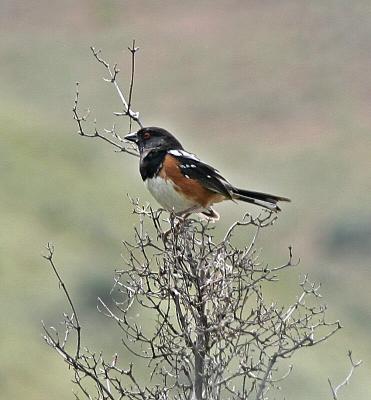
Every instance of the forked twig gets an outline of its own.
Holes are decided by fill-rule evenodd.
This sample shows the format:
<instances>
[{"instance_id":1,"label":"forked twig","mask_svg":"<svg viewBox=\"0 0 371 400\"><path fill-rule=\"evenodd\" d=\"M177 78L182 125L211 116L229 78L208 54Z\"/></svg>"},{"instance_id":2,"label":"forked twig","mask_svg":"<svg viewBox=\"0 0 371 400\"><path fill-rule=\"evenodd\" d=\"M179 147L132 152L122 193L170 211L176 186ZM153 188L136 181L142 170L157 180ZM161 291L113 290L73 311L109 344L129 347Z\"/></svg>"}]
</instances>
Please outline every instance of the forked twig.
<instances>
[{"instance_id":1,"label":"forked twig","mask_svg":"<svg viewBox=\"0 0 371 400\"><path fill-rule=\"evenodd\" d=\"M49 263L54 273L57 278L59 285L62 289L64 293L72 311L72 315L70 319L77 334L76 355L76 359L78 359L80 354L81 346L81 327L76 310L71 297L67 288L61 276L58 271L53 259L54 255L54 246L48 243L46 247L48 253L43 256Z\"/></svg>"},{"instance_id":2,"label":"forked twig","mask_svg":"<svg viewBox=\"0 0 371 400\"><path fill-rule=\"evenodd\" d=\"M117 64L114 65L113 70L110 66L110 64L101 57L101 50L96 50L92 45L90 48L96 60L104 66L109 74L110 78L104 80L113 84L119 96L124 107L124 113L115 113L115 115L127 115L133 120L142 128L143 126L139 118L139 113L132 110L130 105L131 97L132 92L129 97L129 103L125 98L123 92L117 82L117 76L120 71L117 67ZM131 82L130 86L132 91L134 79L134 62L132 62ZM132 55L132 60L135 56L135 54L139 48L134 47L135 41L133 44L133 48L128 48Z\"/></svg>"},{"instance_id":3,"label":"forked twig","mask_svg":"<svg viewBox=\"0 0 371 400\"><path fill-rule=\"evenodd\" d=\"M132 102L134 85L135 69L135 56L139 48L135 46L135 41L133 40L132 46L127 48L131 54L131 68L128 100L126 100L125 96L117 81L117 77L120 72L116 63L112 68L110 65L101 55L101 50L96 50L93 46L90 48L95 59L104 66L109 75L109 78L104 78L105 81L113 84L118 94L123 106L123 112L114 112L113 114L117 116L129 116L129 131L131 131L133 121L137 123L141 129L143 125L139 117L139 113L132 110ZM136 147L133 144L126 141L116 132L114 124L112 129L105 129L103 134L100 132L97 127L96 121L94 121L94 130L90 133L85 130L83 125L86 123L90 114L89 108L86 113L82 115L79 112L79 82L77 82L74 103L72 111L74 120L78 123L78 134L83 137L98 138L103 140L118 149L118 151L127 153L139 157ZM113 138L114 139L109 138L109 133Z\"/></svg>"},{"instance_id":4,"label":"forked twig","mask_svg":"<svg viewBox=\"0 0 371 400\"><path fill-rule=\"evenodd\" d=\"M348 374L344 380L336 386L333 386L332 382L331 382L330 378L328 378L328 382L332 393L333 399L333 400L337 400L339 399L338 394L339 390L345 386L349 384L351 378L356 368L360 366L362 364L362 360L356 361L353 360L352 356L352 352L350 349L348 352L348 357L350 361L351 365L351 368Z\"/></svg>"}]
</instances>

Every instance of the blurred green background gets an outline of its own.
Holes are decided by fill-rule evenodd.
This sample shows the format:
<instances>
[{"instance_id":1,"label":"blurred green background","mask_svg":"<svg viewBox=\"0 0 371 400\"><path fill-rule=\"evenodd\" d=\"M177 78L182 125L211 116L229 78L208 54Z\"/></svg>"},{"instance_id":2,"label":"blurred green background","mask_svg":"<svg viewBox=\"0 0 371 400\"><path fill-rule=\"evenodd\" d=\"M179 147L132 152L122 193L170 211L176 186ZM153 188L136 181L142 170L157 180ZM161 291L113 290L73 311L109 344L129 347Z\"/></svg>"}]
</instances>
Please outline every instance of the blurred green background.
<instances>
[{"instance_id":1,"label":"blurred green background","mask_svg":"<svg viewBox=\"0 0 371 400\"><path fill-rule=\"evenodd\" d=\"M371 287L371 206L371 4L369 0L261 1L108 1L0 0L0 120L1 132L0 155L0 298L2 309L0 316L0 399L50 399L50 393L60 400L73 398L70 370L41 340L41 320L54 325L67 307L55 280L42 257L43 245L50 240L57 246L56 260L80 311L87 344L111 354L118 349L119 335L113 324L96 311L96 296L107 297L114 269L121 266L122 239L130 238L134 221L126 194L152 201L138 177L136 158L114 152L109 145L77 136L71 112L76 80L81 81L81 107L90 107L100 129L110 128L121 105L112 87L103 81L104 69L90 56L90 44L103 49L107 59L120 64L122 86L128 87L130 58L126 49L134 37L141 49L138 53L134 108L140 111L145 124L163 126L176 133L187 148L217 166L235 185L285 195L293 199L280 215L278 223L260 239L265 261L278 264L286 259L288 244L302 260L298 269L282 277L282 292L288 301L297 295L299 276L306 272L323 284L322 292L332 318L341 320L345 328L326 344L294 357L294 373L282 386L287 399L330 399L327 376L337 383L349 370L345 350L352 348L355 357L365 360L362 369L357 370L351 385L343 390L341 399L369 399L371 395ZM221 231L247 210L256 214L260 210L230 203L217 207L223 216L216 229ZM128 130L124 121L118 121L122 134Z\"/></svg>"}]
</instances>

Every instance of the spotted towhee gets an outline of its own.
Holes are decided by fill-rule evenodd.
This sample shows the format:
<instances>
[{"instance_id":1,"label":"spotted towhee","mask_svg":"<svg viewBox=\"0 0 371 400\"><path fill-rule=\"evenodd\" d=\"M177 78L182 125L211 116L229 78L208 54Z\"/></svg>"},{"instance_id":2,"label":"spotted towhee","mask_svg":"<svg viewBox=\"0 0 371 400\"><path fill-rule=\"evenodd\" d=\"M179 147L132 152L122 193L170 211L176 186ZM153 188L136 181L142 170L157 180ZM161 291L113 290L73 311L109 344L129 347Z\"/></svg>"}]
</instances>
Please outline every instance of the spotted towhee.
<instances>
[{"instance_id":1,"label":"spotted towhee","mask_svg":"<svg viewBox=\"0 0 371 400\"><path fill-rule=\"evenodd\" d=\"M161 206L177 215L186 216L192 213L201 213L211 219L218 219L218 214L210 207L215 203L227 200L239 200L261 206L272 211L280 211L277 201L291 201L284 197L236 188L220 175L217 170L199 160L195 155L185 151L180 143L174 136L164 129L156 127L141 128L138 132L128 134L125 139L137 144L140 154L140 174L148 189Z\"/></svg>"}]
</instances>

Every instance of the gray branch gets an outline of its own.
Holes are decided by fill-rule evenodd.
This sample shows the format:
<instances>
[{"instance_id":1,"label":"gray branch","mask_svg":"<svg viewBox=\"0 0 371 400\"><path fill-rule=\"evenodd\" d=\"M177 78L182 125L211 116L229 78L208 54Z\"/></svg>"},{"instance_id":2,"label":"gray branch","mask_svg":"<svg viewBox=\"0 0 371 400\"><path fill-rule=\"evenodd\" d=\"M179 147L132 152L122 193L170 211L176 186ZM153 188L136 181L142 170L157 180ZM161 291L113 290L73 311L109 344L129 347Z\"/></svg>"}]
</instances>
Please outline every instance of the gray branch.
<instances>
[{"instance_id":1,"label":"gray branch","mask_svg":"<svg viewBox=\"0 0 371 400\"><path fill-rule=\"evenodd\" d=\"M349 384L351 378L356 368L360 366L362 364L362 360L355 362L352 357L352 353L349 349L348 354L348 356L351 366L350 370L348 374L344 380L336 386L333 385L330 379L331 378L328 378L328 382L332 393L332 396L333 400L339 400L338 393L340 389Z\"/></svg>"}]
</instances>

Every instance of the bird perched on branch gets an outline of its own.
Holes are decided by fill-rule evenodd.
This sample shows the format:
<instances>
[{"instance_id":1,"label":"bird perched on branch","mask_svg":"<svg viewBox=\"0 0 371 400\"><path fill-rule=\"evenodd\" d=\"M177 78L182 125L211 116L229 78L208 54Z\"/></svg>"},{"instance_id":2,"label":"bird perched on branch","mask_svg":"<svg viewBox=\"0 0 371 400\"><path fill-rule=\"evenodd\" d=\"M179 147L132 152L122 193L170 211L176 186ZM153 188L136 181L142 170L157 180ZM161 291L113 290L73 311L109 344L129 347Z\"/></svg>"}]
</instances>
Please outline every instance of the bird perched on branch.
<instances>
[{"instance_id":1,"label":"bird perched on branch","mask_svg":"<svg viewBox=\"0 0 371 400\"><path fill-rule=\"evenodd\" d=\"M170 133L164 129L156 127L145 127L136 132L126 135L125 139L135 143L138 147L140 155L140 174L148 189L161 206L179 216L186 216L192 213L200 213L211 219L217 220L219 216L211 206L216 203L226 200L239 200L260 206L275 212L281 211L277 203L281 201L290 201L289 198L237 188L231 184L213 167L204 163L193 154L184 150L180 142Z\"/></svg>"}]
</instances>

